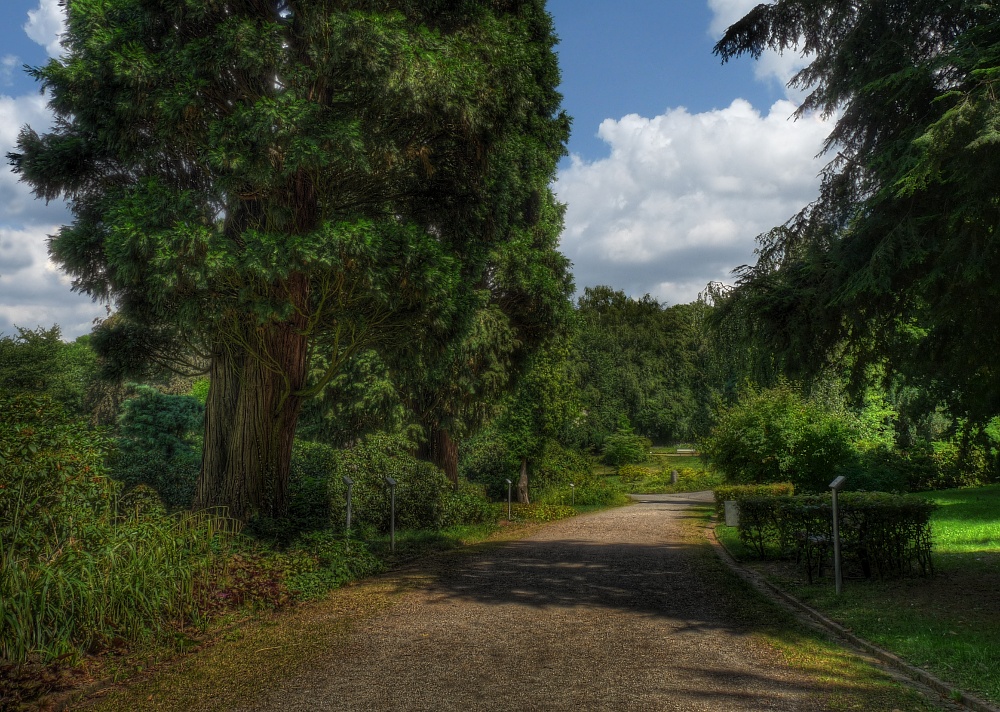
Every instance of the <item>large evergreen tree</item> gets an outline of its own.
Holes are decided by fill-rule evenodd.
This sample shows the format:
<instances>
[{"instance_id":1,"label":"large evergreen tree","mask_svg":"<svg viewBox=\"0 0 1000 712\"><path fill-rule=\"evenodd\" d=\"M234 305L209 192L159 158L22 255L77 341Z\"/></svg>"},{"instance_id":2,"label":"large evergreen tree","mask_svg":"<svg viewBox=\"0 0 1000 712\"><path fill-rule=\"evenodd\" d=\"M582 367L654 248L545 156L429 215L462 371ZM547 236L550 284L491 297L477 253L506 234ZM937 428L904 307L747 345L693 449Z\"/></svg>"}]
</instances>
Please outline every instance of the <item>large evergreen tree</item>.
<instances>
[{"instance_id":1,"label":"large evergreen tree","mask_svg":"<svg viewBox=\"0 0 1000 712\"><path fill-rule=\"evenodd\" d=\"M283 511L292 441L302 401L322 389L349 356L368 346L414 340L425 327L463 329L477 306L467 286L480 282L492 246L526 220L537 184L528 179L535 156L561 154L569 125L559 110L554 40L543 0L378 0L69 0L65 57L33 72L50 94L57 124L46 136L25 128L11 163L41 198L68 197L75 220L51 239L51 254L76 280L76 288L117 305L117 319L97 341L123 370L135 370L152 360L175 366L184 353L206 356L211 380L197 506L225 506L237 518ZM309 365L320 355L328 371L309 382Z\"/></svg>"},{"instance_id":2,"label":"large evergreen tree","mask_svg":"<svg viewBox=\"0 0 1000 712\"><path fill-rule=\"evenodd\" d=\"M1000 331L988 326L1000 320L1000 241L1000 106L995 95L1000 72L1000 6L984 0L780 0L757 7L729 29L715 49L724 60L743 54L758 56L766 49L805 51L811 62L791 82L809 92L799 112L820 111L838 118L825 148L832 159L824 173L819 198L788 223L763 236L758 263L742 271L737 288L722 304L722 312L736 321L752 320L759 341L790 371L800 376L821 370L831 358L851 363L861 375L871 372L872 361L886 362L885 374L901 373L921 384L963 416L981 420L1000 411L1000 377L994 356L1000 348Z\"/></svg>"}]
</instances>

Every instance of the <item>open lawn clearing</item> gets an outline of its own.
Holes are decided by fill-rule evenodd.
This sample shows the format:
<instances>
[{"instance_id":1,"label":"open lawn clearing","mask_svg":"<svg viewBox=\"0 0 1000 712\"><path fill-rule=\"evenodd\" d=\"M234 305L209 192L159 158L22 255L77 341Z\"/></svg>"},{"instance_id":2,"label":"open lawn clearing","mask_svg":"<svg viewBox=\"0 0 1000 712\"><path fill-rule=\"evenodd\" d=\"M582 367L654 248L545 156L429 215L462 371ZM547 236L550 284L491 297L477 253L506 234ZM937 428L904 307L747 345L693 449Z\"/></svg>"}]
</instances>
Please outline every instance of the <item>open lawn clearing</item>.
<instances>
[{"instance_id":1,"label":"open lawn clearing","mask_svg":"<svg viewBox=\"0 0 1000 712\"><path fill-rule=\"evenodd\" d=\"M261 710L635 709L720 710L928 710L928 702L825 638L798 625L793 617L763 598L724 567L703 537L702 527L710 507L707 495L644 496L645 503L556 522L517 542L443 555L334 593L329 598L250 627L218 645L94 704L94 709Z\"/></svg>"},{"instance_id":2,"label":"open lawn clearing","mask_svg":"<svg viewBox=\"0 0 1000 712\"><path fill-rule=\"evenodd\" d=\"M771 581L861 636L973 694L1000 705L1000 519L1000 486L979 488L926 493L921 495L942 505L932 518L935 577L930 579L915 578L889 582L845 581L843 595L836 597L830 578L808 586L800 569L788 563L750 561L732 529L720 526L716 533L741 561L767 575Z\"/></svg>"}]
</instances>

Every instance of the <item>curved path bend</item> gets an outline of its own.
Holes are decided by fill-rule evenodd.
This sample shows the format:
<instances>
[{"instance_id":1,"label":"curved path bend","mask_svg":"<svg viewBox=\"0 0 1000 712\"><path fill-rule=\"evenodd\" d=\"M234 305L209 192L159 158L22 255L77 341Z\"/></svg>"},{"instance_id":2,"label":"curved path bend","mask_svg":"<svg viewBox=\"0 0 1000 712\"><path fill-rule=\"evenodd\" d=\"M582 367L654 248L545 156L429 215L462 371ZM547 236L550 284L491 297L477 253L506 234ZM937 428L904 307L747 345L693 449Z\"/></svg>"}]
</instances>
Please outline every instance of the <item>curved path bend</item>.
<instances>
[{"instance_id":1,"label":"curved path bend","mask_svg":"<svg viewBox=\"0 0 1000 712\"><path fill-rule=\"evenodd\" d=\"M717 586L721 572L690 507L710 500L708 493L642 496L633 506L577 517L547 526L531 537L479 553L451 557L386 610L359 625L340 648L295 674L245 710L434 710L790 710L842 709L853 682L820 678L815 672L793 666L742 618L733 585Z\"/></svg>"}]
</instances>

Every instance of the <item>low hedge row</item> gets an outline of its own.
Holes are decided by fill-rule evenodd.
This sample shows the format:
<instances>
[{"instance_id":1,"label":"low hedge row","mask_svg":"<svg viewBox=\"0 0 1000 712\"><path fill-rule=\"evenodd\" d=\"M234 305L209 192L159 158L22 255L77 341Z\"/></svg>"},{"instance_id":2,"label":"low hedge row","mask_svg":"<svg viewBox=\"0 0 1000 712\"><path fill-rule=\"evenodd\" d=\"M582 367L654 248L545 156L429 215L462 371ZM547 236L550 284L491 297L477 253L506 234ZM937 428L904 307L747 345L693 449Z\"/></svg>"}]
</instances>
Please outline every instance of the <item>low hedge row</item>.
<instances>
[{"instance_id":1,"label":"low hedge row","mask_svg":"<svg viewBox=\"0 0 1000 712\"><path fill-rule=\"evenodd\" d=\"M714 488L714 494L716 514L722 516L724 509L724 502L728 500L740 501L750 497L785 496L790 496L794 494L794 485L788 481L783 483L740 485L722 485Z\"/></svg>"},{"instance_id":2,"label":"low hedge row","mask_svg":"<svg viewBox=\"0 0 1000 712\"><path fill-rule=\"evenodd\" d=\"M895 494L850 492L839 495L840 530L842 561L848 575L885 579L917 574L926 576L932 574L930 517L937 505L920 498ZM793 557L804 563L811 581L813 565L820 567L832 543L832 500L830 494L797 496L753 495L735 498L740 508L739 536L742 542L764 559L770 556Z\"/></svg>"}]
</instances>

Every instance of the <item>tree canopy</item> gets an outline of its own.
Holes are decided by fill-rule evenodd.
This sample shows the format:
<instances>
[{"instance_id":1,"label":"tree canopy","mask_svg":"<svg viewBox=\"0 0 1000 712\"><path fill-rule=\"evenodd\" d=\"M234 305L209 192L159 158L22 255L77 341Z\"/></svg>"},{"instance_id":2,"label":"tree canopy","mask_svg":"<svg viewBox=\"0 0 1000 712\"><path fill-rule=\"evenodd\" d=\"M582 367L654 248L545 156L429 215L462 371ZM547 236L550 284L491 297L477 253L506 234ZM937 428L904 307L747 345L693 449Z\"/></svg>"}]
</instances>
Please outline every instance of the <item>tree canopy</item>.
<instances>
[{"instance_id":1,"label":"tree canopy","mask_svg":"<svg viewBox=\"0 0 1000 712\"><path fill-rule=\"evenodd\" d=\"M51 239L51 254L75 279L76 289L114 303L118 312L95 343L127 373L153 360L180 369L191 352L203 356L211 377L198 505L227 507L238 518L283 510L292 440L302 400L320 391L349 357L366 347L406 342L424 330L448 333L468 328L478 303L470 286L481 282L492 246L536 221L539 177L551 175L568 135L568 120L559 110L558 75L551 24L542 0L427 2L404 1L319 3L294 0L68 0L64 57L32 71L48 92L56 120L49 134L24 129L10 161L41 198L67 197L75 220ZM311 380L308 367L321 357L328 370Z\"/></svg>"},{"instance_id":2,"label":"tree canopy","mask_svg":"<svg viewBox=\"0 0 1000 712\"><path fill-rule=\"evenodd\" d=\"M722 304L721 317L751 322L754 335L793 375L819 371L833 358L850 361L858 375L870 374L871 363L882 363L886 375L900 374L918 383L962 416L984 421L1000 409L1000 384L994 356L1000 346L1000 332L982 326L998 321L1000 302L996 277L1000 264L997 228L1000 223L1000 113L995 86L1000 76L1000 13L995 3L978 0L865 0L848 4L833 0L781 0L757 7L728 30L715 49L724 61L740 55L758 56L766 49L803 51L810 63L791 80L791 86L808 91L798 113L817 111L837 118L825 147L832 159L823 173L819 198L787 223L762 236L757 264L741 269L737 288Z\"/></svg>"}]
</instances>

